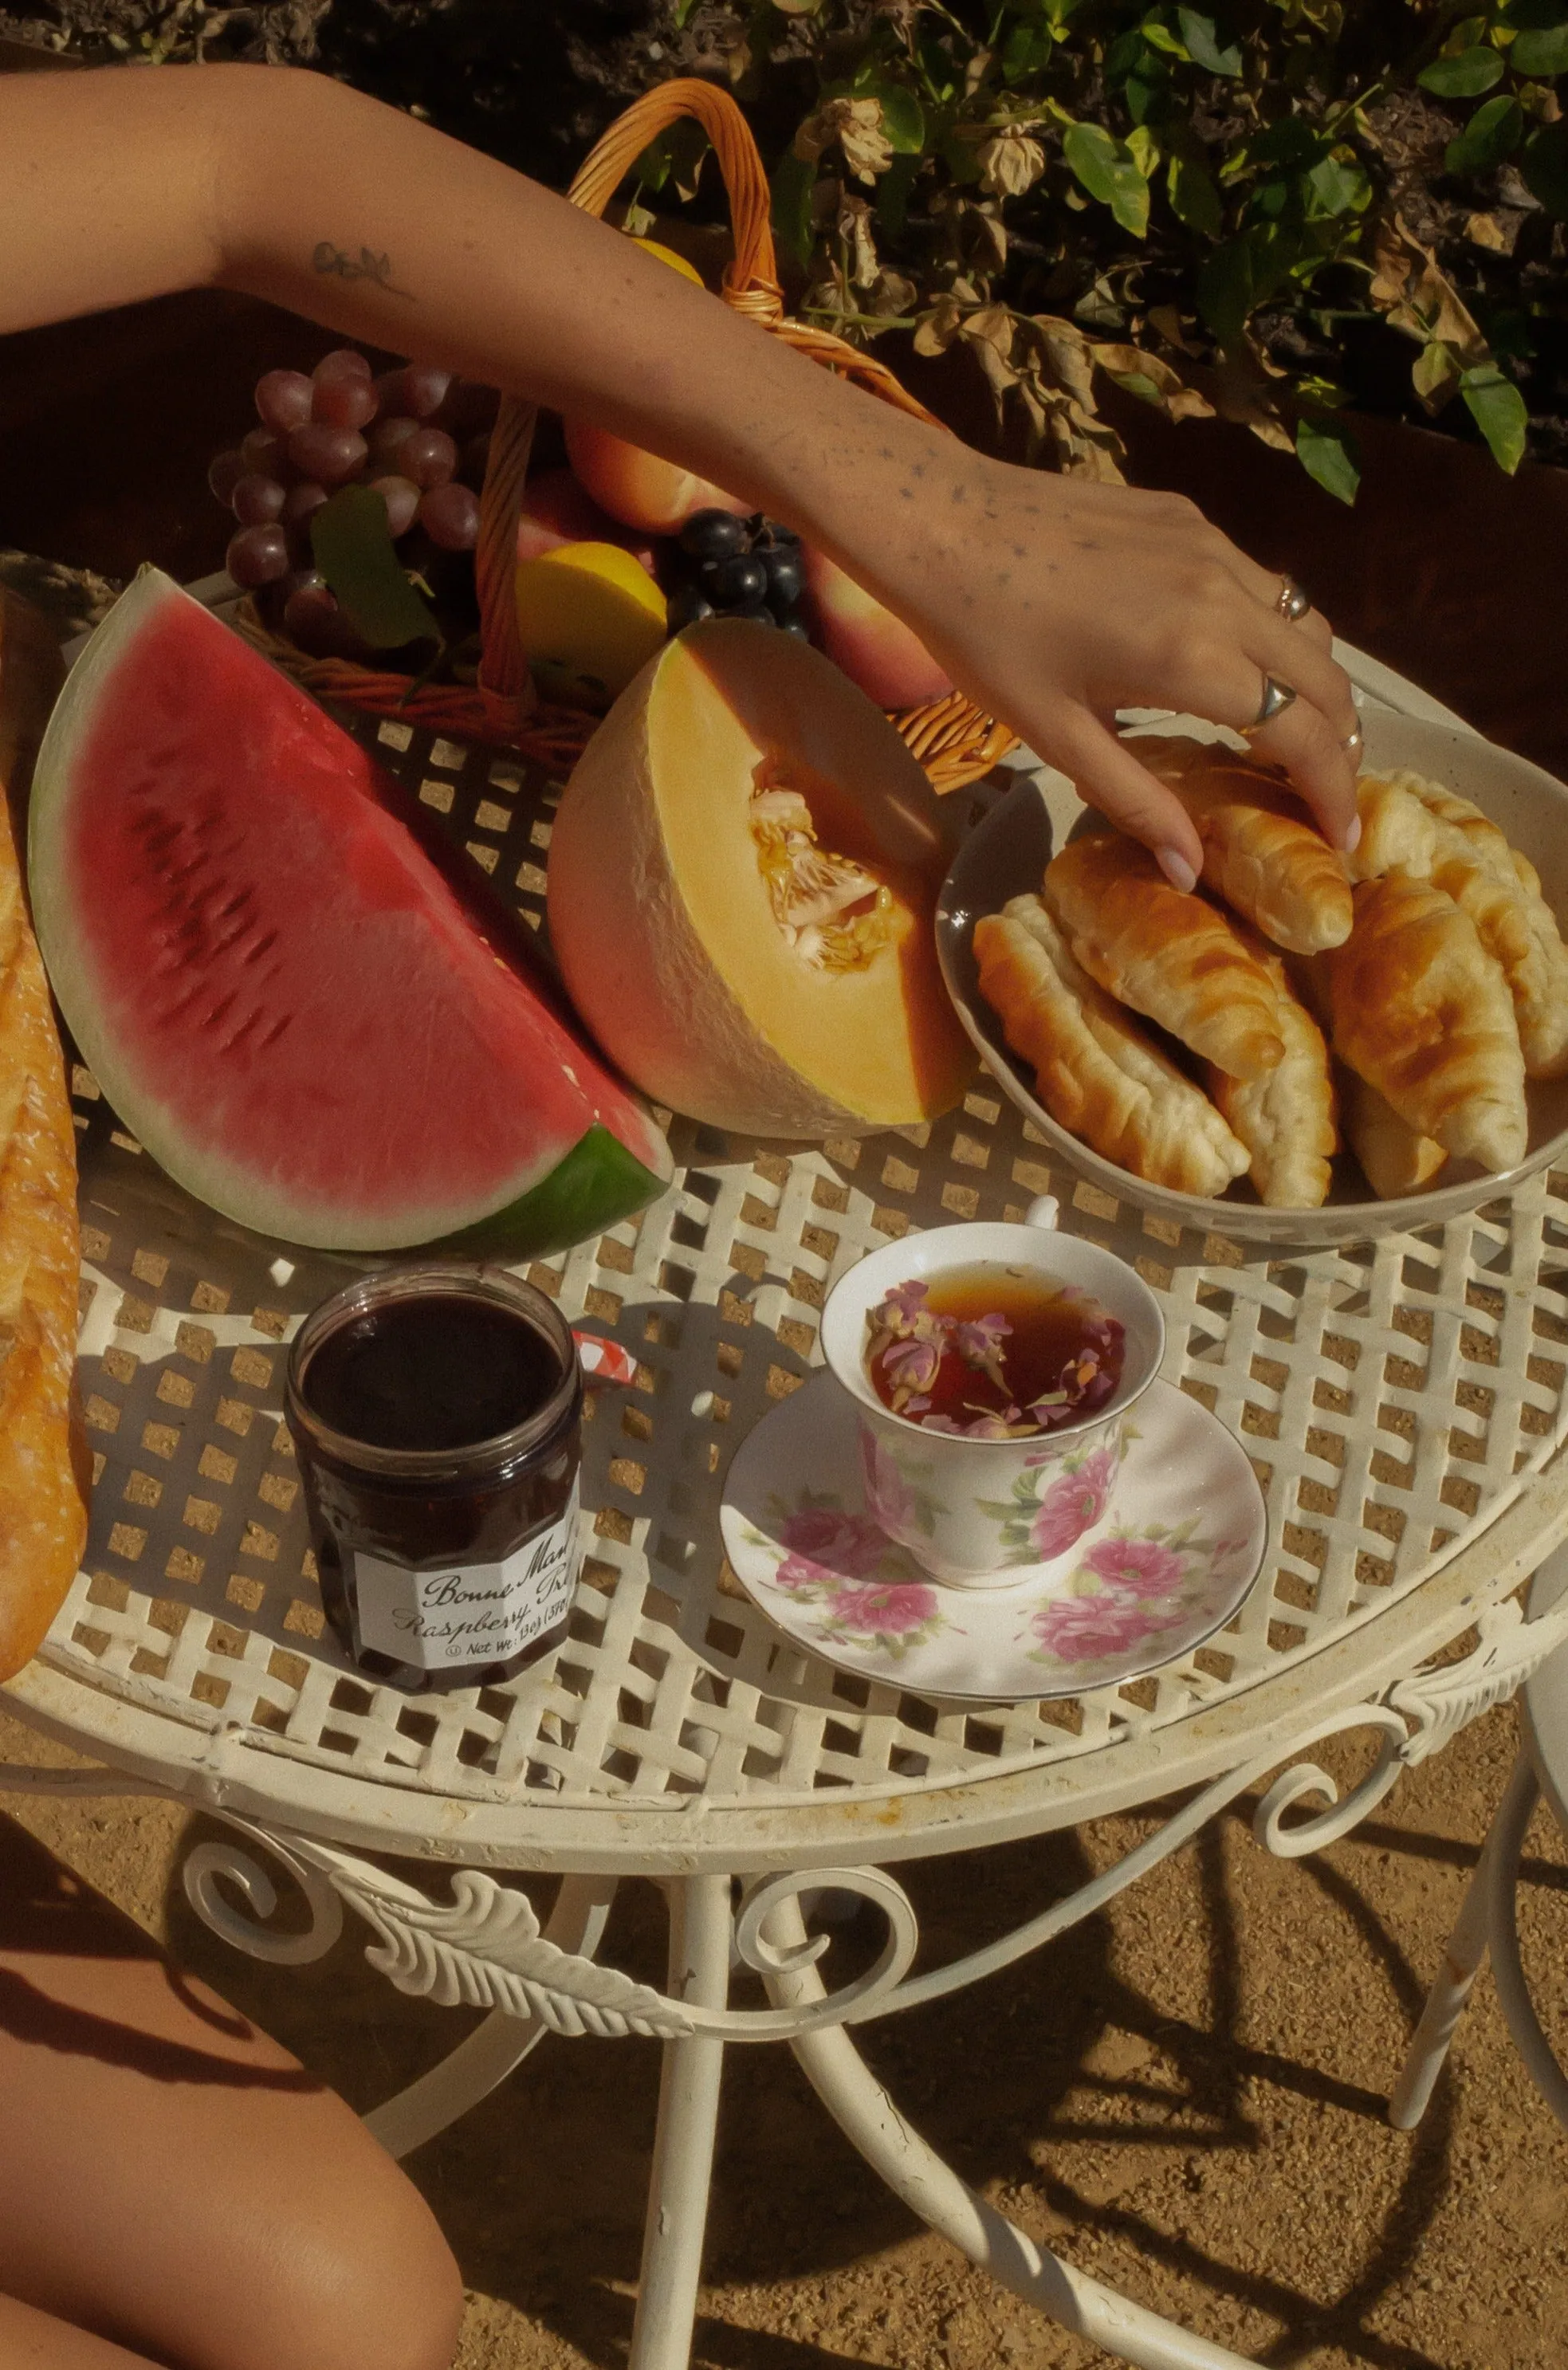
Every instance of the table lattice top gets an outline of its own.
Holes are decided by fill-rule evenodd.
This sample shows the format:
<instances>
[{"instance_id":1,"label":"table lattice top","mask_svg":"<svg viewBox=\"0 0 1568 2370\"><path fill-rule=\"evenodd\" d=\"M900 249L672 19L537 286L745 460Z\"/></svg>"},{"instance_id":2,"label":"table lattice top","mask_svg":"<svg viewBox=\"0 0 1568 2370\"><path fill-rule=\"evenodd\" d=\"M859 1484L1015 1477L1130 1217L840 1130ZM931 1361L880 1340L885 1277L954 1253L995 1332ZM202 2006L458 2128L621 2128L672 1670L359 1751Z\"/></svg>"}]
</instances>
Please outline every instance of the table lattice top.
<instances>
[{"instance_id":1,"label":"table lattice top","mask_svg":"<svg viewBox=\"0 0 1568 2370\"><path fill-rule=\"evenodd\" d=\"M598 1394L583 1442L590 1547L569 1640L542 1665L502 1688L412 1698L354 1673L325 1629L281 1400L283 1346L305 1311L345 1278L347 1261L260 1241L194 1205L139 1151L78 1069L84 1226L82 1384L98 1479L88 1556L40 1659L50 1716L90 1745L104 1741L115 1704L226 1743L306 1800L311 1770L373 1789L394 1834L403 1802L430 1845L430 1801L508 1808L519 1839L562 1811L810 1811L847 1791L869 1805L1029 1769L1066 1777L1090 1757L1156 1737L1319 1656L1412 1592L1512 1504L1568 1429L1568 1176L1552 1175L1432 1233L1303 1257L1262 1259L1120 1206L1054 1163L991 1080L977 1078L962 1109L930 1126L807 1149L738 1143L676 1122L677 1180L658 1205L592 1243L525 1270L569 1314L623 1340L640 1359L636 1387ZM1042 1191L1062 1197L1066 1224L1128 1256L1162 1295L1170 1330L1165 1372L1241 1434L1267 1490L1272 1536L1265 1577L1228 1630L1160 1674L1062 1704L953 1708L840 1674L787 1642L742 1595L719 1554L717 1512L722 1472L738 1440L818 1362L817 1318L827 1287L854 1259L909 1229L951 1219L1015 1217ZM382 724L380 754L539 924L551 810L560 789L513 761Z\"/></svg>"}]
</instances>

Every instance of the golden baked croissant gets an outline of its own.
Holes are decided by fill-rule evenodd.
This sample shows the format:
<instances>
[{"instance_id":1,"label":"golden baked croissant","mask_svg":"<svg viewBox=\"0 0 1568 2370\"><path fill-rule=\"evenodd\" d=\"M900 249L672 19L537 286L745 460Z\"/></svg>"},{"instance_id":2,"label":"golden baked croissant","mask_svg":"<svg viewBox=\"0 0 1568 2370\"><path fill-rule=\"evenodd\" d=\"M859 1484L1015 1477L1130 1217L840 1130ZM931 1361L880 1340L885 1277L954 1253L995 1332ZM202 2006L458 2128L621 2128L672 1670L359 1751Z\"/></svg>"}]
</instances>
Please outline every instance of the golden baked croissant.
<instances>
[{"instance_id":1,"label":"golden baked croissant","mask_svg":"<svg viewBox=\"0 0 1568 2370\"><path fill-rule=\"evenodd\" d=\"M1043 896L1083 968L1108 992L1156 1021L1205 1059L1234 1077L1260 1078L1282 1058L1286 1048L1277 1023L1275 987L1262 965L1244 945L1231 924L1204 899L1171 887L1147 848L1115 832L1072 840L1051 862L1044 876Z\"/></svg>"},{"instance_id":2,"label":"golden baked croissant","mask_svg":"<svg viewBox=\"0 0 1568 2370\"><path fill-rule=\"evenodd\" d=\"M1348 1065L1380 1092L1409 1127L1435 1140L1450 1153L1498 1172L1511 1168L1525 1156L1528 1132L1522 1055L1513 1004L1501 967L1483 947L1470 917L1435 885L1398 868L1355 889L1355 924L1347 944L1319 959L1328 978L1334 1048Z\"/></svg>"},{"instance_id":3,"label":"golden baked croissant","mask_svg":"<svg viewBox=\"0 0 1568 2370\"><path fill-rule=\"evenodd\" d=\"M1221 1115L1249 1152L1251 1179L1265 1206L1312 1210L1326 1201L1332 1179L1331 1159L1338 1147L1335 1094L1328 1047L1317 1021L1293 993L1283 963L1259 947L1256 950L1275 985L1279 1025L1286 1049L1281 1062L1262 1078L1242 1082L1209 1065L1205 1076L1209 1092Z\"/></svg>"},{"instance_id":4,"label":"golden baked croissant","mask_svg":"<svg viewBox=\"0 0 1568 2370\"><path fill-rule=\"evenodd\" d=\"M1364 833L1352 862L1360 878L1377 877L1397 864L1412 874L1429 878L1470 915L1486 949L1502 964L1513 997L1528 1076L1547 1077L1568 1072L1568 954L1554 917L1539 892L1539 877L1493 824L1469 802L1407 772L1363 778L1358 794Z\"/></svg>"},{"instance_id":5,"label":"golden baked croissant","mask_svg":"<svg viewBox=\"0 0 1568 2370\"><path fill-rule=\"evenodd\" d=\"M973 935L982 993L1002 1019L1008 1043L1035 1067L1040 1099L1058 1123L1106 1157L1147 1181L1193 1194L1216 1196L1249 1166L1249 1153L1201 1092L1153 1045L1124 1011L1080 970L1063 936L1037 897L1020 896L1009 901L1002 915L982 917Z\"/></svg>"},{"instance_id":6,"label":"golden baked croissant","mask_svg":"<svg viewBox=\"0 0 1568 2370\"><path fill-rule=\"evenodd\" d=\"M28 918L12 834L0 805L0 1681L14 1674L34 1653L75 1576L86 1538L86 1509L73 1461L72 1399L79 1275L74 1128L46 978ZM0 592L0 788L19 811L41 729L60 679L59 651L23 604Z\"/></svg>"},{"instance_id":7,"label":"golden baked croissant","mask_svg":"<svg viewBox=\"0 0 1568 2370\"><path fill-rule=\"evenodd\" d=\"M1204 848L1203 881L1276 945L1307 955L1343 943L1353 924L1351 889L1344 864L1310 821L1282 771L1219 743L1203 743L1188 738L1135 735L1124 745L1178 796L1192 815Z\"/></svg>"},{"instance_id":8,"label":"golden baked croissant","mask_svg":"<svg viewBox=\"0 0 1568 2370\"><path fill-rule=\"evenodd\" d=\"M1373 1087L1347 1067L1342 1071L1340 1106L1343 1133L1377 1197L1385 1200L1407 1196L1422 1191L1442 1168L1448 1156L1441 1144L1412 1128Z\"/></svg>"}]
</instances>

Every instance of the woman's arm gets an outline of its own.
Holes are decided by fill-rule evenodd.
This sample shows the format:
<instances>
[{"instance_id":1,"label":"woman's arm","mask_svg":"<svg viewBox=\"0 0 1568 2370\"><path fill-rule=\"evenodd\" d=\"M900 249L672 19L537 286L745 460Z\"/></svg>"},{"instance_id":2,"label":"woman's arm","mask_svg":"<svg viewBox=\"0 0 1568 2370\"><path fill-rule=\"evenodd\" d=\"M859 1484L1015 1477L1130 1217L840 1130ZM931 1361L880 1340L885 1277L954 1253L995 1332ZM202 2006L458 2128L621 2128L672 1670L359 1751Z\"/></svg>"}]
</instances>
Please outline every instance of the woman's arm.
<instances>
[{"instance_id":1,"label":"woman's arm","mask_svg":"<svg viewBox=\"0 0 1568 2370\"><path fill-rule=\"evenodd\" d=\"M1354 820L1353 705L1320 618L1288 626L1275 611L1280 581L1248 559L1182 498L1090 485L989 460L807 362L553 193L438 132L319 75L269 68L214 66L17 77L0 84L0 331L205 283L246 290L379 346L447 366L609 428L744 497L822 546L915 628L961 687L1074 777L1086 796L1154 848L1180 880L1201 861L1191 819L1117 742L1111 721L1119 706L1170 707L1238 727L1251 723L1269 673L1301 695L1259 742L1288 768L1336 841ZM337 259L377 258L375 274L345 275Z\"/></svg>"}]
</instances>

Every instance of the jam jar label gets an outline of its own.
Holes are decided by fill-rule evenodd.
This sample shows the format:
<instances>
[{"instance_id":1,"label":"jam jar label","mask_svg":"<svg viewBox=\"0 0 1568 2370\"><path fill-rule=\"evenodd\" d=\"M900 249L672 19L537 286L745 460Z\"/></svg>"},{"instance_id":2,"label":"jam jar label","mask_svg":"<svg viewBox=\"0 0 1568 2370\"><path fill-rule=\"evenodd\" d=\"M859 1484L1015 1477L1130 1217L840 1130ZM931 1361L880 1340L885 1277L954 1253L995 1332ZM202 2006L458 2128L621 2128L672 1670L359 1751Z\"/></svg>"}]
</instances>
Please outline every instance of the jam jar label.
<instances>
[{"instance_id":1,"label":"jam jar label","mask_svg":"<svg viewBox=\"0 0 1568 2370\"><path fill-rule=\"evenodd\" d=\"M534 1532L502 1562L419 1570L354 1550L359 1634L363 1645L424 1671L502 1662L556 1626L570 1608L581 1562L578 1525L580 1490L576 1482L561 1517Z\"/></svg>"}]
</instances>

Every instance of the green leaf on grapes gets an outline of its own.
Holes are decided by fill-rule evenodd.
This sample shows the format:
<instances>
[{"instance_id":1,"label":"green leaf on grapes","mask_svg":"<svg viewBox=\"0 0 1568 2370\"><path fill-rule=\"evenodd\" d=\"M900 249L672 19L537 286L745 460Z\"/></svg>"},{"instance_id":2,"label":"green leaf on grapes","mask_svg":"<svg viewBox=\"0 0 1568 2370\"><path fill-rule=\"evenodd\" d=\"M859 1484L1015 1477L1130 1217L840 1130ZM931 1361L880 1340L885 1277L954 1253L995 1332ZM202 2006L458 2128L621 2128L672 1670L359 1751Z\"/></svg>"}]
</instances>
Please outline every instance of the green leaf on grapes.
<instances>
[{"instance_id":1,"label":"green leaf on grapes","mask_svg":"<svg viewBox=\"0 0 1568 2370\"><path fill-rule=\"evenodd\" d=\"M1232 78L1239 77L1243 70L1240 49L1233 43L1221 48L1214 18L1189 7L1178 7L1177 16L1186 50L1192 62L1213 74Z\"/></svg>"},{"instance_id":2,"label":"green leaf on grapes","mask_svg":"<svg viewBox=\"0 0 1568 2370\"><path fill-rule=\"evenodd\" d=\"M1561 220L1568 220L1568 121L1538 128L1524 147L1520 169L1528 189L1548 211Z\"/></svg>"},{"instance_id":3,"label":"green leaf on grapes","mask_svg":"<svg viewBox=\"0 0 1568 2370\"><path fill-rule=\"evenodd\" d=\"M813 195L816 176L814 167L787 148L771 178L771 218L774 234L780 246L802 267L808 264L813 245Z\"/></svg>"},{"instance_id":4,"label":"green leaf on grapes","mask_svg":"<svg viewBox=\"0 0 1568 2370\"><path fill-rule=\"evenodd\" d=\"M1168 172L1168 188L1172 208L1179 219L1189 227L1216 240L1222 234L1223 217L1219 194L1211 176L1204 166L1179 154L1170 157Z\"/></svg>"},{"instance_id":5,"label":"green leaf on grapes","mask_svg":"<svg viewBox=\"0 0 1568 2370\"><path fill-rule=\"evenodd\" d=\"M1438 96L1447 98L1473 98L1494 86L1505 72L1504 61L1495 50L1479 43L1454 55L1439 57L1424 69L1417 78L1423 87Z\"/></svg>"},{"instance_id":6,"label":"green leaf on grapes","mask_svg":"<svg viewBox=\"0 0 1568 2370\"><path fill-rule=\"evenodd\" d=\"M1125 143L1114 139L1097 124L1075 123L1064 135L1063 149L1066 160L1077 179L1090 196L1108 205L1120 225L1140 239L1147 234L1149 206L1149 186Z\"/></svg>"},{"instance_id":7,"label":"green leaf on grapes","mask_svg":"<svg viewBox=\"0 0 1568 2370\"><path fill-rule=\"evenodd\" d=\"M1492 362L1466 370L1459 380L1460 394L1497 463L1506 474L1514 474L1525 454L1529 414L1518 386Z\"/></svg>"},{"instance_id":8,"label":"green leaf on grapes","mask_svg":"<svg viewBox=\"0 0 1568 2370\"><path fill-rule=\"evenodd\" d=\"M1231 345L1238 339L1252 310L1274 292L1287 273L1292 249L1270 225L1256 225L1226 241L1209 256L1198 272L1195 293L1199 314L1222 345Z\"/></svg>"},{"instance_id":9,"label":"green leaf on grapes","mask_svg":"<svg viewBox=\"0 0 1568 2370\"><path fill-rule=\"evenodd\" d=\"M317 566L361 639L376 650L398 649L411 642L444 640L433 613L410 582L397 554L382 497L366 485L342 487L310 516L311 544Z\"/></svg>"},{"instance_id":10,"label":"green leaf on grapes","mask_svg":"<svg viewBox=\"0 0 1568 2370\"><path fill-rule=\"evenodd\" d=\"M1370 203L1372 192L1370 178L1356 163L1331 155L1325 156L1302 177L1301 188L1307 219L1333 219L1350 213L1364 212Z\"/></svg>"},{"instance_id":11,"label":"green leaf on grapes","mask_svg":"<svg viewBox=\"0 0 1568 2370\"><path fill-rule=\"evenodd\" d=\"M1523 134L1525 119L1517 99L1502 93L1478 108L1461 131L1445 151L1445 169L1458 177L1493 169L1512 154Z\"/></svg>"},{"instance_id":12,"label":"green leaf on grapes","mask_svg":"<svg viewBox=\"0 0 1568 2370\"><path fill-rule=\"evenodd\" d=\"M1520 31L1509 51L1509 63L1518 75L1537 79L1549 79L1568 70L1568 19L1552 27Z\"/></svg>"},{"instance_id":13,"label":"green leaf on grapes","mask_svg":"<svg viewBox=\"0 0 1568 2370\"><path fill-rule=\"evenodd\" d=\"M1360 454L1355 440L1345 429L1327 418L1304 416L1297 422L1296 440L1297 454L1309 476L1331 495L1348 506L1355 501L1361 476Z\"/></svg>"},{"instance_id":14,"label":"green leaf on grapes","mask_svg":"<svg viewBox=\"0 0 1568 2370\"><path fill-rule=\"evenodd\" d=\"M897 237L904 230L910 197L923 159L917 155L895 155L892 167L878 180L874 202L875 219L880 229L890 237Z\"/></svg>"}]
</instances>

